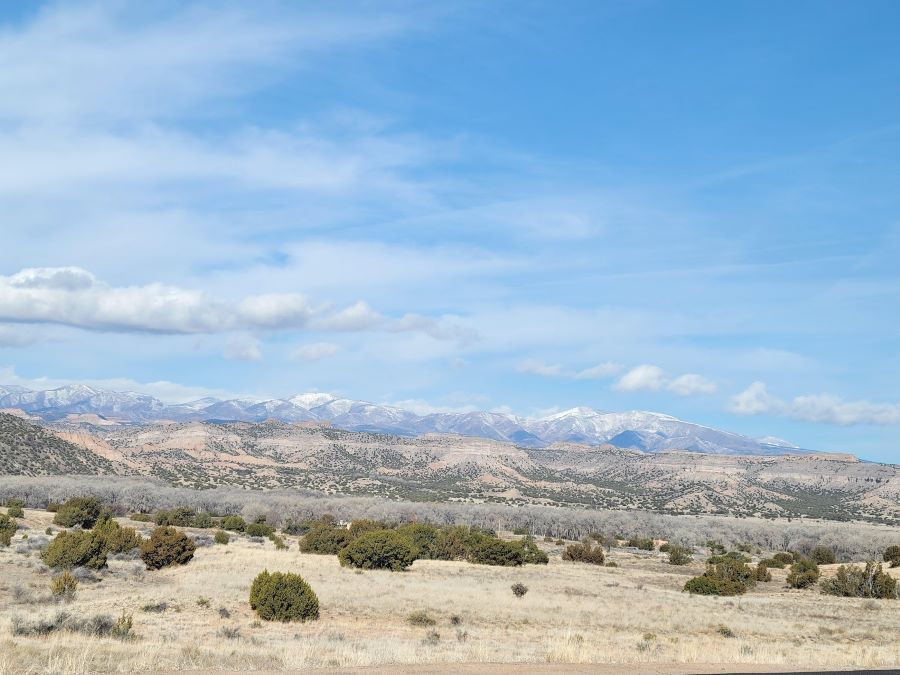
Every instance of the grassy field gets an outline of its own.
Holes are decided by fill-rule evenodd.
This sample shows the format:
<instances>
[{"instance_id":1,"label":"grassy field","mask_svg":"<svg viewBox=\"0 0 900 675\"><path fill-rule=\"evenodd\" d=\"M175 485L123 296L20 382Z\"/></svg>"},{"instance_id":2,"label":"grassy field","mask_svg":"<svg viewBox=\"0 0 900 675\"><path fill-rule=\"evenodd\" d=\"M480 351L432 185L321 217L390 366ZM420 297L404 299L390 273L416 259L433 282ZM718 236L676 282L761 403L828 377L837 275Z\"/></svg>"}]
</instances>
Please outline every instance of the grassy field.
<instances>
[{"instance_id":1,"label":"grassy field","mask_svg":"<svg viewBox=\"0 0 900 675\"><path fill-rule=\"evenodd\" d=\"M56 606L49 597L50 576L22 534L34 543L52 521L52 513L27 510L25 523L31 530L18 532L10 548L0 549L0 673L69 673L191 670L271 670L455 663L606 664L758 664L795 667L900 667L900 602L825 597L816 589L801 591L785 589L785 570L772 570L774 579L736 598L695 597L680 592L686 579L703 571L702 561L680 568L668 565L661 554L636 554L614 549L610 556L619 568L598 567L560 561L560 547L544 544L551 556L550 564L507 569L457 562L417 561L407 573L360 571L341 568L335 556L300 555L295 537L287 537L290 551L276 551L270 541L260 544L238 536L227 546L201 547L188 566L147 573L139 560L112 560L96 582L82 581L75 602ZM263 570L300 572L320 596L321 620L305 624L259 623L246 602L252 578ZM12 621L51 616L61 609L77 616L132 614L136 639L127 642L63 632L41 637L13 636ZM424 610L436 623L432 626L412 626L407 620L409 613ZM530 590L522 599L514 597L509 586L522 581ZM823 566L825 576L837 566Z\"/></svg>"}]
</instances>

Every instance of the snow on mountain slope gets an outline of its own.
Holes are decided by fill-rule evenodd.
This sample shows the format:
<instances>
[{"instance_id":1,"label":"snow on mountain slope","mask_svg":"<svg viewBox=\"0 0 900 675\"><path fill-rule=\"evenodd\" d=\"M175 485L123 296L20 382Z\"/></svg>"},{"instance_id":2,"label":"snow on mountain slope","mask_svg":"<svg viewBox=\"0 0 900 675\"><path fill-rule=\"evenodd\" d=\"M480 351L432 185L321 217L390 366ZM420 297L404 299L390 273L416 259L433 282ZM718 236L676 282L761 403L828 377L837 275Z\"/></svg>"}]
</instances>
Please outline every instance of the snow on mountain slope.
<instances>
[{"instance_id":1,"label":"snow on mountain slope","mask_svg":"<svg viewBox=\"0 0 900 675\"><path fill-rule=\"evenodd\" d=\"M0 387L0 408L19 409L49 421L64 419L68 415L94 414L127 423L141 424L159 420L212 420L257 422L273 419L289 422L322 421L341 429L413 436L431 433L454 434L512 442L524 447L542 447L559 442L573 442L594 445L606 444L652 452L677 450L716 454L772 455L801 452L797 446L773 437L756 439L683 421L668 415L648 411L603 412L586 407L578 407L536 419L526 419L499 413L481 412L417 414L402 408L336 397L323 393L304 393L289 398L264 401L249 399L220 400L207 398L184 404L170 405L144 394L98 390L80 384L46 391L33 391L17 386Z\"/></svg>"}]
</instances>

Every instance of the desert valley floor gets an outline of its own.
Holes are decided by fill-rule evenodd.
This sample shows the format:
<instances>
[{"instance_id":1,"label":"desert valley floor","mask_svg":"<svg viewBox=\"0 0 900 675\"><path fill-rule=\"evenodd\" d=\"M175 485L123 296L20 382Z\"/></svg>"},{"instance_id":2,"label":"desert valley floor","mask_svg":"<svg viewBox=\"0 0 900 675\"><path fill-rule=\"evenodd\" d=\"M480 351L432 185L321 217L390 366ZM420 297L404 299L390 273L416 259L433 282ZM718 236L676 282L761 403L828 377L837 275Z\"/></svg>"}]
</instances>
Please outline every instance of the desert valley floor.
<instances>
[{"instance_id":1,"label":"desert valley floor","mask_svg":"<svg viewBox=\"0 0 900 675\"><path fill-rule=\"evenodd\" d=\"M814 590L787 590L784 570L772 570L773 578L742 596L727 598L691 596L681 590L686 579L704 570L702 556L686 567L672 567L662 554L613 549L608 557L619 565L616 569L562 561L556 543L540 542L550 556L550 564L511 568L420 560L404 573L343 569L335 556L300 554L295 537L287 537L287 551L237 535L227 546L201 546L189 565L148 573L139 560L110 560L109 569L80 584L77 599L67 606L53 605L48 588L50 576L25 536L35 539L52 523L53 513L27 509L24 525L8 548L0 550L0 673L63 673L192 670L284 670L300 668L342 669L381 665L521 663L548 666L569 664L631 664L640 673L640 664L673 664L662 672L697 671L705 664L726 664L735 671L753 664L771 668L900 667L900 614L896 602L829 597ZM246 602L251 579L262 570L300 572L320 597L321 619L305 624L259 623ZM79 615L132 615L136 639L127 642L62 633L47 637L12 636L12 621L52 615L60 610ZM422 610L435 622L428 626L411 626L408 616ZM530 590L523 598L514 598L509 587L520 581ZM836 565L824 565L823 576L833 575ZM148 523L128 523L146 531ZM889 572L900 578L900 568Z\"/></svg>"}]
</instances>

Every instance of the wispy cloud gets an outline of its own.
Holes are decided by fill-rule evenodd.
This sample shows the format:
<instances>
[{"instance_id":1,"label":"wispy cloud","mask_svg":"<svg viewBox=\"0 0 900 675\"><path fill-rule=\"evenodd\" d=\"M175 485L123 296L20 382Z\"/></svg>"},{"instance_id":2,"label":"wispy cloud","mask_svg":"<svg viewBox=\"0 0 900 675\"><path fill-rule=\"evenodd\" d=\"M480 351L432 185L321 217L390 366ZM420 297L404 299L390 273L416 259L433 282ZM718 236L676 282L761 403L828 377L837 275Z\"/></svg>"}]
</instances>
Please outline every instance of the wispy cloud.
<instances>
[{"instance_id":1,"label":"wispy cloud","mask_svg":"<svg viewBox=\"0 0 900 675\"><path fill-rule=\"evenodd\" d=\"M860 425L900 425L900 403L873 403L864 400L848 401L832 394L801 395L787 401L780 399L769 393L766 384L758 381L751 384L747 389L733 397L729 408L731 412L742 415L770 415L787 417L808 422L823 423L845 426Z\"/></svg>"},{"instance_id":2,"label":"wispy cloud","mask_svg":"<svg viewBox=\"0 0 900 675\"><path fill-rule=\"evenodd\" d=\"M46 121L123 120L152 116L163 117L195 110L205 101L245 93L270 81L265 69L283 70L308 65L311 56L335 49L346 49L391 37L413 28L417 17L412 12L370 12L361 7L340 14L299 10L288 3L275 12L254 11L253 6L241 3L182 4L173 12L160 6L119 3L87 3L83 4L55 4L43 8L19 30L0 33L0 61L8 65L0 71L0 91L15 91L18 95L0 97L0 118L42 119Z\"/></svg>"},{"instance_id":3,"label":"wispy cloud","mask_svg":"<svg viewBox=\"0 0 900 675\"><path fill-rule=\"evenodd\" d=\"M536 359L526 359L519 364L517 368L518 372L548 377L557 377L576 380L595 380L611 378L623 370L623 365L609 361L579 370L568 369L559 364L548 364Z\"/></svg>"}]
</instances>

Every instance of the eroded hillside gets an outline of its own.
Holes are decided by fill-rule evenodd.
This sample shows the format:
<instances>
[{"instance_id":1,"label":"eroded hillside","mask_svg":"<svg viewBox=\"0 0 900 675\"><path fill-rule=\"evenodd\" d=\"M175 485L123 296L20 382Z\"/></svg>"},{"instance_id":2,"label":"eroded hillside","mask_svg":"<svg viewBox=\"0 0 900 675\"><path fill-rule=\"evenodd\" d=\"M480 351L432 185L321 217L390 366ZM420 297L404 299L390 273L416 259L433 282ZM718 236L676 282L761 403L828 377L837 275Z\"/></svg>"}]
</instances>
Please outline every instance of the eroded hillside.
<instances>
[{"instance_id":1,"label":"eroded hillside","mask_svg":"<svg viewBox=\"0 0 900 675\"><path fill-rule=\"evenodd\" d=\"M122 472L158 477L172 484L200 488L231 484L258 489L303 488L333 493L365 494L407 499L580 505L616 509L642 508L673 513L725 513L771 517L815 516L836 519L861 518L886 522L900 521L900 477L896 466L862 462L845 455L797 455L778 457L717 456L677 452L652 454L609 446L558 444L540 449L519 447L511 443L456 436L432 435L410 438L277 422L217 424L194 422L133 427L65 427L55 433Z\"/></svg>"}]
</instances>

